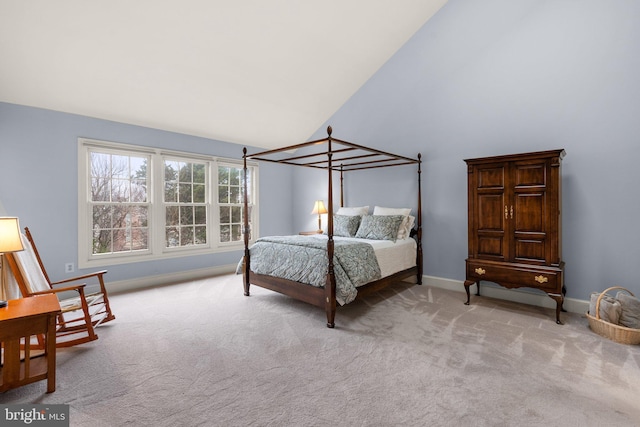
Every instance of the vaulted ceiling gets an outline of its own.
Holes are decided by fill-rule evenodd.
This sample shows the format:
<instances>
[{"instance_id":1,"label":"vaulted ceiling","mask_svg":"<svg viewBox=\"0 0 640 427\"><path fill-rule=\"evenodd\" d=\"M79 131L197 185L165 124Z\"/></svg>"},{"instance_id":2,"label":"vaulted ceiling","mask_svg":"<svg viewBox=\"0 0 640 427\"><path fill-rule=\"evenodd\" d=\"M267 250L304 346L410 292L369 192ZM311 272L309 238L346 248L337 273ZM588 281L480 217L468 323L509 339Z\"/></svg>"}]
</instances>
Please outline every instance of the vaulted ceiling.
<instances>
[{"instance_id":1,"label":"vaulted ceiling","mask_svg":"<svg viewBox=\"0 0 640 427\"><path fill-rule=\"evenodd\" d=\"M447 0L327 0L322 2L293 0L112 0L105 1L67 0L0 0L0 101L54 110L254 146L271 147L304 141L338 110Z\"/></svg>"}]
</instances>

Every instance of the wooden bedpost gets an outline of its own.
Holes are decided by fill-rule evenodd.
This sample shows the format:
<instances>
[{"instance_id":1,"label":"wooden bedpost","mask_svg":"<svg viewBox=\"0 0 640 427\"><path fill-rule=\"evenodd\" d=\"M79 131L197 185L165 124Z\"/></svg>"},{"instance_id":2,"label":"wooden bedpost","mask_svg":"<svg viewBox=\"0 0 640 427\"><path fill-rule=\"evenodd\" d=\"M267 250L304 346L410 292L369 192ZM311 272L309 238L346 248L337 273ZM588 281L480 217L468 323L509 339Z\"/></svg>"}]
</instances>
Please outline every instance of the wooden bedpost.
<instances>
[{"instance_id":1,"label":"wooden bedpost","mask_svg":"<svg viewBox=\"0 0 640 427\"><path fill-rule=\"evenodd\" d=\"M249 239L250 234L248 214L248 207L247 174L247 148L243 147L243 185L244 197L243 224L244 249L243 266L243 272L244 294L245 296L249 296L250 280L249 274L250 270Z\"/></svg>"},{"instance_id":2,"label":"wooden bedpost","mask_svg":"<svg viewBox=\"0 0 640 427\"><path fill-rule=\"evenodd\" d=\"M417 220L417 261L418 273L417 282L420 286L422 284L423 268L422 237L422 217L421 194L421 153L418 153L418 197Z\"/></svg>"},{"instance_id":3,"label":"wooden bedpost","mask_svg":"<svg viewBox=\"0 0 640 427\"><path fill-rule=\"evenodd\" d=\"M328 269L325 287L325 308L327 320L327 327L332 328L335 326L336 300L336 283L333 258L334 254L333 225L333 197L332 168L332 139L331 137L332 129L329 125L327 129L328 137L327 141L328 171L328 219L327 232L328 236L327 245Z\"/></svg>"},{"instance_id":4,"label":"wooden bedpost","mask_svg":"<svg viewBox=\"0 0 640 427\"><path fill-rule=\"evenodd\" d=\"M344 207L344 188L343 179L344 181L343 174L343 166L341 163L340 168L340 207Z\"/></svg>"}]
</instances>

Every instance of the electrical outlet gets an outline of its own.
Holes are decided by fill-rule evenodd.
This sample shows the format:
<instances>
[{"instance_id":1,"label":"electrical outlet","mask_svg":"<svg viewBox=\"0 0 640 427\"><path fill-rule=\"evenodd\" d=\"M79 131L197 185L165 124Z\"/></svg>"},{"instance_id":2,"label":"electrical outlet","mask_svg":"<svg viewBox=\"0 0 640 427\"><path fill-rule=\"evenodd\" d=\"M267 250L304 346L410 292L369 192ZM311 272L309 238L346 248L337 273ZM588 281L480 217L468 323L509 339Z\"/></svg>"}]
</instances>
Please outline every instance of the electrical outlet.
<instances>
[{"instance_id":1,"label":"electrical outlet","mask_svg":"<svg viewBox=\"0 0 640 427\"><path fill-rule=\"evenodd\" d=\"M65 273L73 273L74 271L74 264L72 263L66 263L65 266Z\"/></svg>"}]
</instances>

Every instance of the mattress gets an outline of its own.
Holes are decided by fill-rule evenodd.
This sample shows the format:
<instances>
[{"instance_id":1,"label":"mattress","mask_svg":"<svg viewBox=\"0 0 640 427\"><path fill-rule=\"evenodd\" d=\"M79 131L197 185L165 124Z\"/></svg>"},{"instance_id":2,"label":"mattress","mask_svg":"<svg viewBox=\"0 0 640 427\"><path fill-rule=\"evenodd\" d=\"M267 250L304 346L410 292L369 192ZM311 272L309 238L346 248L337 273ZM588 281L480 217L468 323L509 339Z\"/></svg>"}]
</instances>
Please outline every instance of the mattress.
<instances>
[{"instance_id":1,"label":"mattress","mask_svg":"<svg viewBox=\"0 0 640 427\"><path fill-rule=\"evenodd\" d=\"M373 248L380 268L381 276L386 277L403 270L416 266L416 258L417 244L415 239L411 238L402 239L395 242L387 240L376 240L356 238L340 237L334 237L335 241L341 240L361 242L370 244ZM327 235L314 235L315 238L327 240Z\"/></svg>"}]
</instances>

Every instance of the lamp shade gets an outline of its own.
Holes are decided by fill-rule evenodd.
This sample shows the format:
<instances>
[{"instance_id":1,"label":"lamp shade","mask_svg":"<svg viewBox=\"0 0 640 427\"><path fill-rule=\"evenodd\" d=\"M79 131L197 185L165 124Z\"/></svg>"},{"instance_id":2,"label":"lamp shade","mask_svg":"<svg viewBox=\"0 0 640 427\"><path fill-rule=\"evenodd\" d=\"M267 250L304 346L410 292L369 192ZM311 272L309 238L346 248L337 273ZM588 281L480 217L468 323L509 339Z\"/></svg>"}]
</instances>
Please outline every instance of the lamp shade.
<instances>
[{"instance_id":1,"label":"lamp shade","mask_svg":"<svg viewBox=\"0 0 640 427\"><path fill-rule=\"evenodd\" d=\"M315 201L313 209L311 213L312 214L325 214L328 212L327 211L324 204L322 200L319 200Z\"/></svg>"},{"instance_id":2,"label":"lamp shade","mask_svg":"<svg viewBox=\"0 0 640 427\"><path fill-rule=\"evenodd\" d=\"M0 253L15 252L24 250L21 239L19 222L17 217L0 217Z\"/></svg>"}]
</instances>

